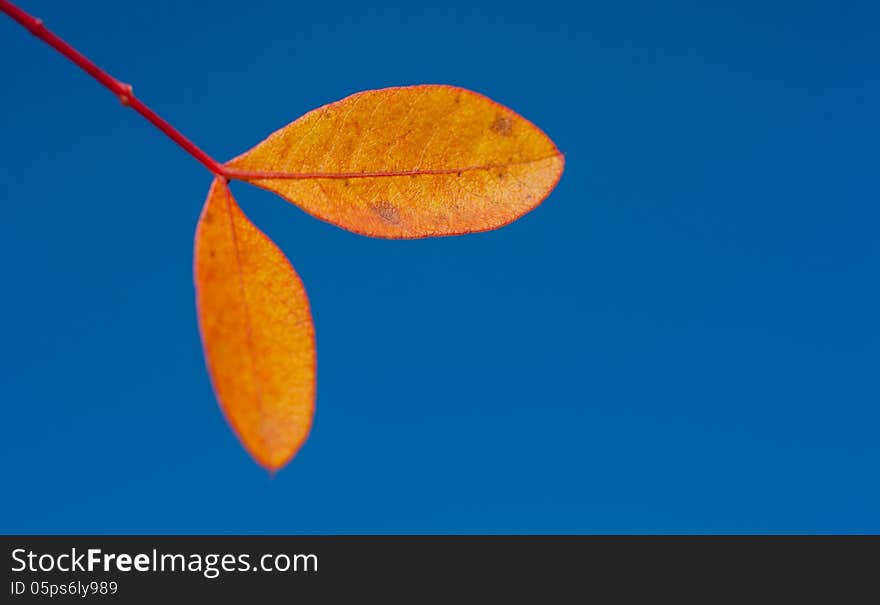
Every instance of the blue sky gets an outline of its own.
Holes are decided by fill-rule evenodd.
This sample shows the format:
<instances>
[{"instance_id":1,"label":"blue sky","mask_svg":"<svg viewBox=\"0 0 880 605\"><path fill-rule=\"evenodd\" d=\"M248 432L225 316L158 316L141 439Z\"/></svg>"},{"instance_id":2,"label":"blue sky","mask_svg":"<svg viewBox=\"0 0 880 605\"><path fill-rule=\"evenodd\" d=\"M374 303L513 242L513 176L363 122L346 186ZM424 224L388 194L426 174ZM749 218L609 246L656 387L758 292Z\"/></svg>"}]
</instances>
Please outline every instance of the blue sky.
<instances>
[{"instance_id":1,"label":"blue sky","mask_svg":"<svg viewBox=\"0 0 880 605\"><path fill-rule=\"evenodd\" d=\"M311 438L295 460L272 480L247 456L221 417L205 371L196 324L191 273L193 229L211 178L203 168L78 70L5 18L0 19L3 83L0 87L0 258L2 262L0 389L2 394L0 531L20 533L533 533L880 532L880 371L880 243L879 5L872 2L603 3L413 2L58 2L23 0L21 4L121 80L131 82L139 96L219 160L231 158L306 111L360 90L416 83L447 83L472 88L516 110L546 131L566 154L566 172L553 195L533 213L496 233L418 241L373 241L320 222L267 192L234 183L233 190L247 214L281 246L301 275L311 298L318 340L318 410Z\"/></svg>"}]
</instances>

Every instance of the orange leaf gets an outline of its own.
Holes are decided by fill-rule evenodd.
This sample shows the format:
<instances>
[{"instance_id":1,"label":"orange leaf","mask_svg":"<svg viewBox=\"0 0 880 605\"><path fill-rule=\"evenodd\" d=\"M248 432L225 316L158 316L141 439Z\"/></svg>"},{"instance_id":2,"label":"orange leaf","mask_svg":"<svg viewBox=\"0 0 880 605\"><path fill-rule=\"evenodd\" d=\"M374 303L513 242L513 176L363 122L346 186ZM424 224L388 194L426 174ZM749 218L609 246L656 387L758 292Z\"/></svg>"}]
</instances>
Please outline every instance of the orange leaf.
<instances>
[{"instance_id":1,"label":"orange leaf","mask_svg":"<svg viewBox=\"0 0 880 605\"><path fill-rule=\"evenodd\" d=\"M510 223L537 206L555 186L563 171L563 156L543 132L516 113L475 92L446 85L422 85L361 92L311 112L269 136L265 141L228 163L229 175L275 192L315 216L349 230L369 236L399 238L451 235L493 229Z\"/></svg>"},{"instance_id":2,"label":"orange leaf","mask_svg":"<svg viewBox=\"0 0 880 605\"><path fill-rule=\"evenodd\" d=\"M308 436L314 412L316 361L313 325L307 297L301 281L281 251L240 210L224 180L216 178L211 187L197 227L195 245L195 278L199 323L208 367L221 408L246 449L264 467L275 471L292 458Z\"/></svg>"}]
</instances>

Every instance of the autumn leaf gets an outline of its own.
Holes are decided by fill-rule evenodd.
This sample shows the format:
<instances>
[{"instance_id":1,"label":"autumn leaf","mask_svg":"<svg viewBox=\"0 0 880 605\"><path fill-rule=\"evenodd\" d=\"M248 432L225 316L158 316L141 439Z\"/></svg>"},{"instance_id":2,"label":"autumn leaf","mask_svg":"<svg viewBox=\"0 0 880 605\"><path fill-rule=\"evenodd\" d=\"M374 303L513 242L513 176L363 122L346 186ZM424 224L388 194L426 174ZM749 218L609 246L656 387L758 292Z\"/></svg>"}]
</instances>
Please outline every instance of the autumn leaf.
<instances>
[{"instance_id":1,"label":"autumn leaf","mask_svg":"<svg viewBox=\"0 0 880 605\"><path fill-rule=\"evenodd\" d=\"M553 143L541 130L513 111L477 93L457 87L442 85L424 85L365 91L315 110L277 131L255 147L224 165L226 174L275 192L319 218L360 234L387 238L413 238L459 234L494 229L512 222L537 206L548 196L562 174L564 158Z\"/></svg>"},{"instance_id":2,"label":"autumn leaf","mask_svg":"<svg viewBox=\"0 0 880 605\"><path fill-rule=\"evenodd\" d=\"M271 470L279 469L296 453L308 436L314 411L316 360L313 324L305 290L297 274L277 246L247 219L235 201L224 179L214 178L196 230L194 267L198 316L205 354L214 389L225 416L250 454L263 466Z\"/></svg>"},{"instance_id":3,"label":"autumn leaf","mask_svg":"<svg viewBox=\"0 0 880 605\"><path fill-rule=\"evenodd\" d=\"M320 218L356 232L379 237L410 238L488 230L507 224L537 206L555 186L563 168L563 157L546 135L519 115L477 93L450 86L427 85L362 92L312 112L275 133L259 145L224 166L224 174L275 191ZM298 277L279 250L240 212L223 178L213 183L197 232L196 265L199 317L209 369L221 407L248 451L266 468L279 469L295 454L307 436L313 413L315 366L314 337L306 296Z\"/></svg>"}]
</instances>

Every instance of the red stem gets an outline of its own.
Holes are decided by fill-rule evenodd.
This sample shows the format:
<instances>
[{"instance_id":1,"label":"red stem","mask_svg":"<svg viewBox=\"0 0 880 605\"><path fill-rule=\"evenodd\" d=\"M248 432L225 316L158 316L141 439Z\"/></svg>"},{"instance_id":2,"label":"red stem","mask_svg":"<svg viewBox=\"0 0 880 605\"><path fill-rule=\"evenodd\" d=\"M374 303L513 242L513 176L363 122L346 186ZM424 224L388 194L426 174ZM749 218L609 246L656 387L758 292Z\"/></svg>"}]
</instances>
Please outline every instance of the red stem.
<instances>
[{"instance_id":1,"label":"red stem","mask_svg":"<svg viewBox=\"0 0 880 605\"><path fill-rule=\"evenodd\" d=\"M0 0L0 12L4 12L40 39L52 47L86 72L117 96L122 103L138 112L183 149L209 169L213 174L226 177L226 171L223 166L198 147L170 124L134 96L131 85L118 81L45 27L42 20L34 17L7 0Z\"/></svg>"}]
</instances>

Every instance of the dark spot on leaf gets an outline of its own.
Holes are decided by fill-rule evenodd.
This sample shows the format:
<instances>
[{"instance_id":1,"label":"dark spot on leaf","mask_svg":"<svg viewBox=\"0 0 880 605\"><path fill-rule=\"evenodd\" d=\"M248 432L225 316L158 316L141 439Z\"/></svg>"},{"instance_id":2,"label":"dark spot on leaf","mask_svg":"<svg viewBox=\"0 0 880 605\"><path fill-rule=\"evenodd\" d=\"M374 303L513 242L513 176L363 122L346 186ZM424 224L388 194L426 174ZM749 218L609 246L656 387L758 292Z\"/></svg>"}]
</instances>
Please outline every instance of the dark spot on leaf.
<instances>
[{"instance_id":1,"label":"dark spot on leaf","mask_svg":"<svg viewBox=\"0 0 880 605\"><path fill-rule=\"evenodd\" d=\"M212 213L210 212L206 212L204 216L204 222L207 224L212 224L214 221L214 217Z\"/></svg>"},{"instance_id":2,"label":"dark spot on leaf","mask_svg":"<svg viewBox=\"0 0 880 605\"><path fill-rule=\"evenodd\" d=\"M506 176L506 172L504 169L500 169L497 173L498 178L503 180Z\"/></svg>"},{"instance_id":3,"label":"dark spot on leaf","mask_svg":"<svg viewBox=\"0 0 880 605\"><path fill-rule=\"evenodd\" d=\"M498 115L490 126L490 130L502 136L508 136L512 135L513 125L512 121L509 117Z\"/></svg>"},{"instance_id":4,"label":"dark spot on leaf","mask_svg":"<svg viewBox=\"0 0 880 605\"><path fill-rule=\"evenodd\" d=\"M215 252L216 251L212 250L210 252L210 257L213 258L215 257Z\"/></svg>"},{"instance_id":5,"label":"dark spot on leaf","mask_svg":"<svg viewBox=\"0 0 880 605\"><path fill-rule=\"evenodd\" d=\"M371 207L373 211L377 213L381 219L390 224L396 225L400 223L400 214L398 208L389 202L387 201L382 201L372 205Z\"/></svg>"},{"instance_id":6,"label":"dark spot on leaf","mask_svg":"<svg viewBox=\"0 0 880 605\"><path fill-rule=\"evenodd\" d=\"M349 187L350 185L349 179L345 179L343 180L343 184L345 187Z\"/></svg>"}]
</instances>

